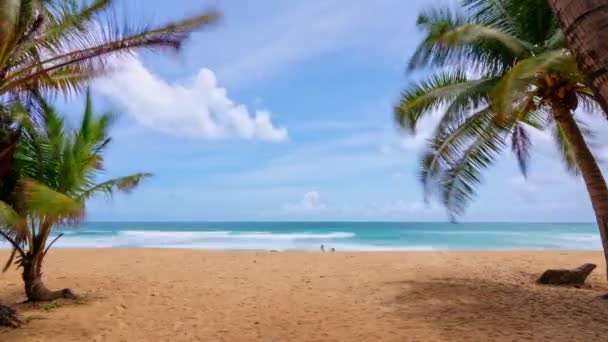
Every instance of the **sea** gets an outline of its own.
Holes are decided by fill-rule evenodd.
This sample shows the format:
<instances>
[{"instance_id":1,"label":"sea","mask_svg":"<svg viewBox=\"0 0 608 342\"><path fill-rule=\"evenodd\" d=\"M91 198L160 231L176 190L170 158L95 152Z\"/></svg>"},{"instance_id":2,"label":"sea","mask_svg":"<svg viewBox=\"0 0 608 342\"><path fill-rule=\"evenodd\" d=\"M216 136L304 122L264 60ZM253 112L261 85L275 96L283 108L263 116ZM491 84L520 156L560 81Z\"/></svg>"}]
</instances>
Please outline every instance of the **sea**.
<instances>
[{"instance_id":1,"label":"sea","mask_svg":"<svg viewBox=\"0 0 608 342\"><path fill-rule=\"evenodd\" d=\"M417 251L448 250L601 250L601 242L596 224L592 223L428 223L402 222L157 222L93 222L71 227L59 227L52 235L64 234L54 246L62 248L185 248L215 250L295 250L310 251L319 250L322 244L326 251L334 248L338 251ZM9 248L7 242L0 242L0 248Z\"/></svg>"}]
</instances>

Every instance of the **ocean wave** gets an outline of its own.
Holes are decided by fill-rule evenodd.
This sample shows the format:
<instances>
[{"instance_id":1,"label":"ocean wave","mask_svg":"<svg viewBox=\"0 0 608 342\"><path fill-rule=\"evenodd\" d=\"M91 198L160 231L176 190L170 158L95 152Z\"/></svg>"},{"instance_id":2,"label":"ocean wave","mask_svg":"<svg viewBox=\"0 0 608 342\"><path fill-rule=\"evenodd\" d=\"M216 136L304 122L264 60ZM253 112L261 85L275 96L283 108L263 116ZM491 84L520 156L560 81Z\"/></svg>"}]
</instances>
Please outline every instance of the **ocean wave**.
<instances>
[{"instance_id":1,"label":"ocean wave","mask_svg":"<svg viewBox=\"0 0 608 342\"><path fill-rule=\"evenodd\" d=\"M571 233L561 233L551 237L547 236L547 240L551 242L553 245L559 249L580 250L602 250L602 243L599 234Z\"/></svg>"},{"instance_id":2,"label":"ocean wave","mask_svg":"<svg viewBox=\"0 0 608 342\"><path fill-rule=\"evenodd\" d=\"M347 239L355 237L355 233L347 232L311 233L283 233L261 232L246 232L224 231L200 231L196 232L172 231L121 231L118 236L137 237L155 239L184 239L184 238L197 240L200 239L216 239L220 238L235 239L253 239L276 240L316 240L339 239Z\"/></svg>"},{"instance_id":3,"label":"ocean wave","mask_svg":"<svg viewBox=\"0 0 608 342\"><path fill-rule=\"evenodd\" d=\"M317 250L321 244L326 244L330 249L329 244L335 241L347 241L354 238L356 234L349 232L305 233L277 233L257 231L165 231L139 230L127 230L104 236L87 236L86 232L82 235L68 235L58 241L57 246L67 248L109 248L113 247L168 248L188 248L218 250Z\"/></svg>"},{"instance_id":4,"label":"ocean wave","mask_svg":"<svg viewBox=\"0 0 608 342\"><path fill-rule=\"evenodd\" d=\"M487 229L477 230L473 229L432 231L426 231L417 229L401 231L388 229L384 232L376 230L349 232L346 228L342 231L297 230L277 229L273 231L233 230L229 226L224 229L212 230L181 230L131 229L127 230L113 229L82 229L72 230L57 242L57 247L68 248L185 248L219 250L319 250L320 245L324 244L326 251L333 247L340 251L421 251L444 250L601 250L602 246L599 234L590 229L575 231L557 232L548 229L544 231L510 231L502 229L494 231ZM0 239L0 248L11 247Z\"/></svg>"},{"instance_id":5,"label":"ocean wave","mask_svg":"<svg viewBox=\"0 0 608 342\"><path fill-rule=\"evenodd\" d=\"M546 231L536 231L532 230L528 231L520 231L498 230L462 230L454 229L452 230L403 230L402 233L425 234L448 235L496 235L519 236L529 236L535 234L546 234Z\"/></svg>"}]
</instances>

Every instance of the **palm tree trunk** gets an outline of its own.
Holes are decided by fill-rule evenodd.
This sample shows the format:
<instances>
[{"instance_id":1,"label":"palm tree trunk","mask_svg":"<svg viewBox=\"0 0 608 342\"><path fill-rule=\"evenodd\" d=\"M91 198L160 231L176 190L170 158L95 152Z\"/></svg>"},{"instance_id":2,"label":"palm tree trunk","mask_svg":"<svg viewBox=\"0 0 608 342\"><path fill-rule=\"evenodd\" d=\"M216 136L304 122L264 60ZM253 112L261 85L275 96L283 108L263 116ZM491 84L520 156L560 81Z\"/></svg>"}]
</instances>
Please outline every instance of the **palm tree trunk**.
<instances>
[{"instance_id":1,"label":"palm tree trunk","mask_svg":"<svg viewBox=\"0 0 608 342\"><path fill-rule=\"evenodd\" d=\"M575 54L579 67L586 76L588 85L594 90L597 99L604 111L608 116L608 51L607 47L608 37L608 1L604 0L548 0L560 21L561 27L566 36L570 48Z\"/></svg>"},{"instance_id":2,"label":"palm tree trunk","mask_svg":"<svg viewBox=\"0 0 608 342\"><path fill-rule=\"evenodd\" d=\"M597 222L602 242L606 262L607 276L608 279L608 188L601 171L593 155L589 149L571 111L566 105L554 103L553 110L553 114L556 121L566 137L567 141L574 153L574 157L580 170L586 185L596 217Z\"/></svg>"},{"instance_id":3,"label":"palm tree trunk","mask_svg":"<svg viewBox=\"0 0 608 342\"><path fill-rule=\"evenodd\" d=\"M42 281L41 265L42 261L41 258L33 257L28 253L28 258L24 260L22 278L24 282L26 297L29 302L46 301L50 301L62 298L71 299L75 299L77 298L70 289L65 289L57 291L50 291Z\"/></svg>"}]
</instances>

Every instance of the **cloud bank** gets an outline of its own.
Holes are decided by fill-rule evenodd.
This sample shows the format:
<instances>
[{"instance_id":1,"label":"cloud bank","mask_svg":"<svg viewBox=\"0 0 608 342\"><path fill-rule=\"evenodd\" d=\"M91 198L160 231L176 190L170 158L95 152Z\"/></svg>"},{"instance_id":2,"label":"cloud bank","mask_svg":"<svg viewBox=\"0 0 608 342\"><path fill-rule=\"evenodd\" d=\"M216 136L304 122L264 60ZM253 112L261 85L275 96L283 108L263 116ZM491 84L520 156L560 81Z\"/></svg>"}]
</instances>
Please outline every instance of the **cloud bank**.
<instances>
[{"instance_id":1,"label":"cloud bank","mask_svg":"<svg viewBox=\"0 0 608 342\"><path fill-rule=\"evenodd\" d=\"M327 205L322 202L320 194L316 191L309 191L304 194L303 197L299 203L291 203L285 204L283 208L285 212L290 213L298 213L302 214L323 212L327 209Z\"/></svg>"},{"instance_id":2,"label":"cloud bank","mask_svg":"<svg viewBox=\"0 0 608 342\"><path fill-rule=\"evenodd\" d=\"M211 70L203 68L190 82L178 83L169 83L148 70L137 57L129 56L116 61L116 71L110 76L97 80L95 84L97 90L125 109L137 122L145 127L174 135L209 139L232 138L256 139L275 142L288 140L287 128L278 128L272 123L269 112L265 111L250 112L244 105L236 103L228 97L226 89L218 86L215 75Z\"/></svg>"},{"instance_id":3,"label":"cloud bank","mask_svg":"<svg viewBox=\"0 0 608 342\"><path fill-rule=\"evenodd\" d=\"M283 205L283 213L288 214L306 215L319 214L329 215L333 217L352 217L355 215L361 217L392 217L406 215L425 214L436 212L441 208L429 205L419 201L394 200L384 201L381 203L374 202L354 204L352 203L345 203L341 205L332 204L328 204L323 201L321 195L318 191L310 191L305 193L300 201L296 203L288 203Z\"/></svg>"}]
</instances>

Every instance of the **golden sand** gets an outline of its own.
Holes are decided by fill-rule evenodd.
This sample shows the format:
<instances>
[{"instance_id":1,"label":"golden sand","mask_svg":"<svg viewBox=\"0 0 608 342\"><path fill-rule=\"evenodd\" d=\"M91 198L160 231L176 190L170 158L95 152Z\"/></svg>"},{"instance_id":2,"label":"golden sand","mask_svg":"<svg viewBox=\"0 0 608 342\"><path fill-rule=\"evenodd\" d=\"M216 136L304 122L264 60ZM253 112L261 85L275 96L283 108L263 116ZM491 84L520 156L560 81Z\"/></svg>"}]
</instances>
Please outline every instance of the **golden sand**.
<instances>
[{"instance_id":1,"label":"golden sand","mask_svg":"<svg viewBox=\"0 0 608 342\"><path fill-rule=\"evenodd\" d=\"M35 307L30 304L15 305L28 321L20 330L0 329L0 341L308 341L549 341L606 341L608 334L608 302L598 297L608 292L601 253L591 252L402 252L388 253L252 252L218 252L183 250L106 249L102 250L53 250L45 263L45 281L51 289L70 287L85 298L78 303ZM570 268L591 261L600 265L589 279L590 289L537 286L534 279L547 268ZM0 276L0 302L12 304L24 300L19 274L12 270ZM0 257L4 258L8 253L2 250Z\"/></svg>"}]
</instances>

